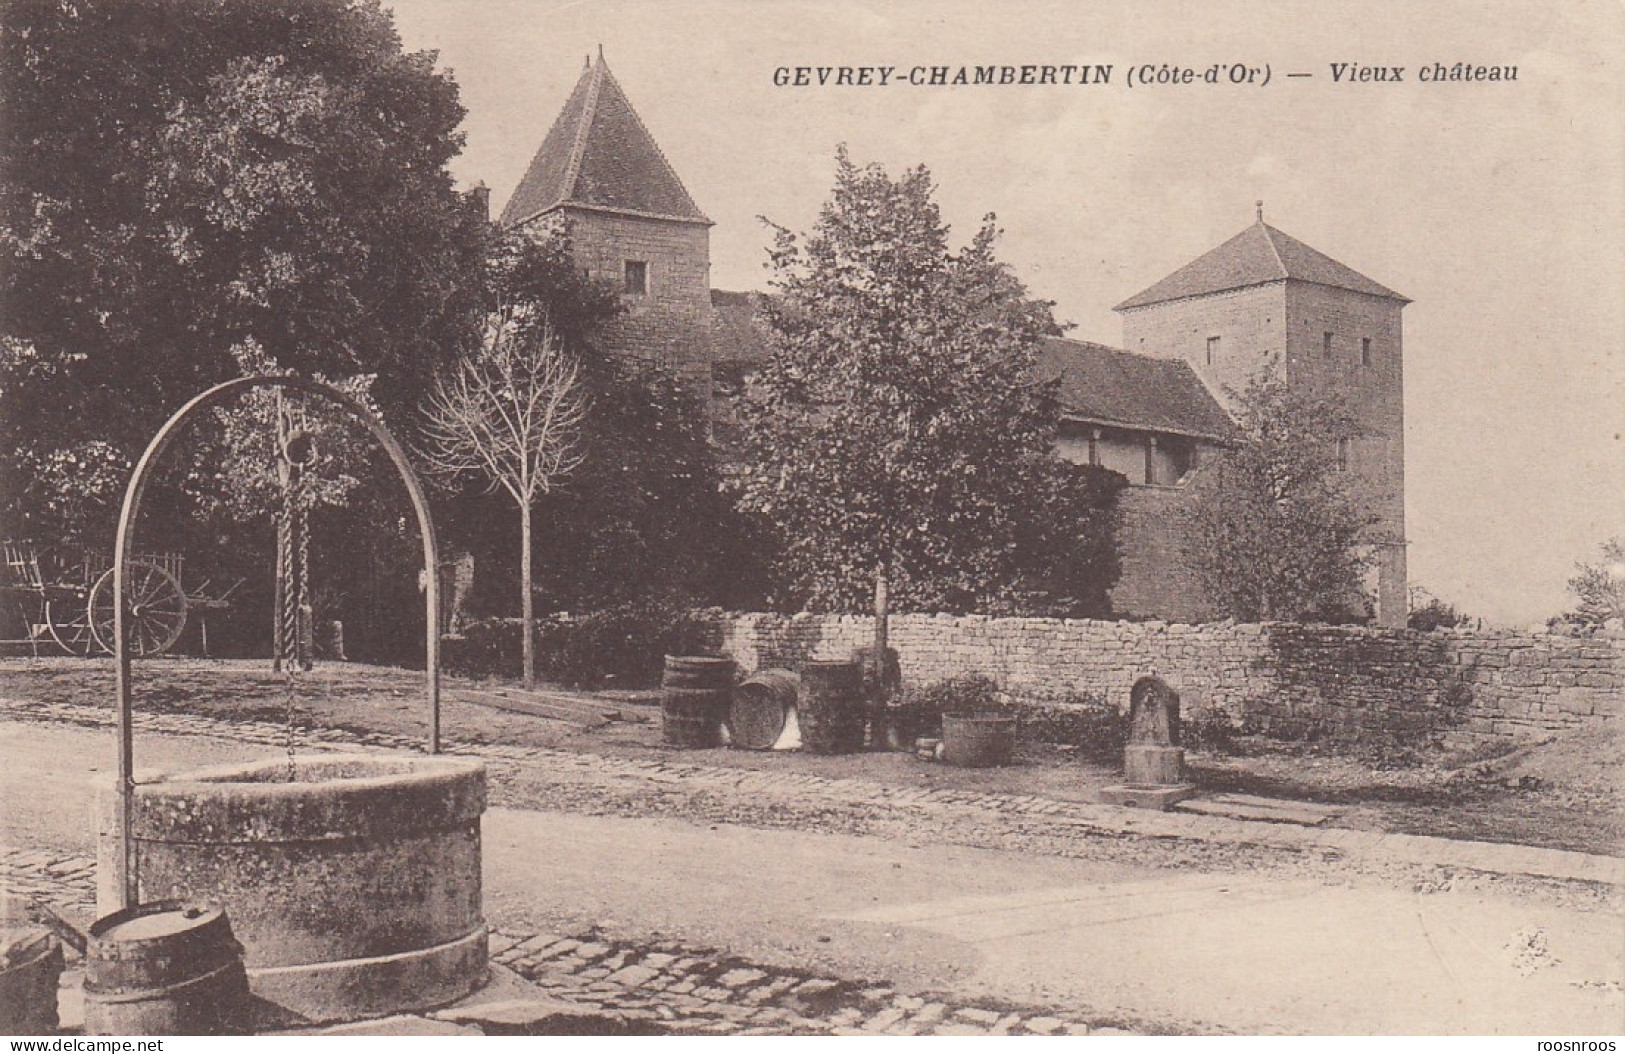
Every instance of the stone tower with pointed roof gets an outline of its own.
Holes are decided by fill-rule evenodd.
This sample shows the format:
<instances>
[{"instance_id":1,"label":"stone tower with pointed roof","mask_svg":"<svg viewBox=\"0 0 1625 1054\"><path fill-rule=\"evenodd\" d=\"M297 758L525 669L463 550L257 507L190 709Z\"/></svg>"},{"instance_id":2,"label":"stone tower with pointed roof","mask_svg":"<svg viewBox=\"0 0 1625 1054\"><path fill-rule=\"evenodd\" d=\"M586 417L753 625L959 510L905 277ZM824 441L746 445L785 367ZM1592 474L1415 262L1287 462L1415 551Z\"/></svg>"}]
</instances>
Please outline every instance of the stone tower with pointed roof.
<instances>
[{"instance_id":1,"label":"stone tower with pointed roof","mask_svg":"<svg viewBox=\"0 0 1625 1054\"><path fill-rule=\"evenodd\" d=\"M710 388L712 311L709 283L709 220L695 203L606 65L601 48L596 62L589 58L583 73L500 217L501 225L567 224L576 258L591 277L607 280L622 291L626 311L604 334L605 343L616 352L654 360L672 369L707 397Z\"/></svg>"},{"instance_id":2,"label":"stone tower with pointed roof","mask_svg":"<svg viewBox=\"0 0 1625 1054\"><path fill-rule=\"evenodd\" d=\"M1389 626L1404 626L1407 612L1404 488L1404 452L1401 311L1410 300L1265 223L1260 205L1257 221L1231 239L1118 305L1128 351L1187 361L1215 396L1227 406L1258 372L1275 363L1289 384L1310 392L1336 392L1346 399L1362 430L1339 445L1339 460L1355 477L1357 495L1379 521L1375 533L1377 622Z\"/></svg>"}]
</instances>

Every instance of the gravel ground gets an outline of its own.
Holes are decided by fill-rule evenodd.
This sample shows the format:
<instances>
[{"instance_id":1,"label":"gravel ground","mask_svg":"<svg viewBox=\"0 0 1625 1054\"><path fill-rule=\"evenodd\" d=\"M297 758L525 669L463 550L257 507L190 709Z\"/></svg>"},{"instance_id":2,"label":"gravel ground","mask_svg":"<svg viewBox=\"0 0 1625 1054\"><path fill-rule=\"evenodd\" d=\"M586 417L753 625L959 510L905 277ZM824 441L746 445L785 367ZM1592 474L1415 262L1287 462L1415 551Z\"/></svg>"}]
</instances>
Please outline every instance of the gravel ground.
<instances>
[{"instance_id":1,"label":"gravel ground","mask_svg":"<svg viewBox=\"0 0 1625 1054\"><path fill-rule=\"evenodd\" d=\"M1605 885L1346 857L1335 849L1302 850L1252 843L1141 836L1062 817L1004 811L981 801L862 802L808 794L805 787L786 786L784 794L730 793L725 786L696 786L691 776L664 786L595 769L519 764L497 764L493 802L513 807L613 816L662 816L694 822L875 836L913 846L936 843L1064 858L1094 860L1190 873L1249 873L1285 879L1300 878L1351 886L1366 883L1430 893L1495 893L1584 910L1617 912L1622 892Z\"/></svg>"},{"instance_id":2,"label":"gravel ground","mask_svg":"<svg viewBox=\"0 0 1625 1054\"><path fill-rule=\"evenodd\" d=\"M886 782L787 767L769 774L716 761L764 756L723 750L604 753L559 746L451 743L450 751L481 756L492 769L491 800L494 805L586 815L668 817L689 822L877 836L912 846L936 843L1191 872L1247 872L1351 886L1367 883L1419 892L1493 892L1580 910L1617 912L1623 891L1610 885L1395 861L1378 855L1351 857L1330 846L1299 847L1251 841L1139 834L1127 826L1110 826L1090 818L1097 806L1034 795L935 784ZM224 737L279 746L287 733L280 723L214 714L156 714L142 709L136 723L143 732ZM112 708L75 702L37 702L0 689L0 705L9 718L110 726ZM414 749L418 739L392 732L305 728L300 734L301 749ZM846 759L774 754L785 761L844 762L908 759L893 755L860 755ZM932 765L929 769L949 776L957 771Z\"/></svg>"},{"instance_id":3,"label":"gravel ground","mask_svg":"<svg viewBox=\"0 0 1625 1054\"><path fill-rule=\"evenodd\" d=\"M1514 843L1620 856L1625 842L1625 745L1619 735L1554 738L1506 753L1423 751L1400 759L1351 757L1319 748L1243 739L1230 754L1190 752L1189 765L1202 789L1338 805L1336 825L1349 828ZM1062 802L1093 802L1099 788L1117 780L1116 768L1049 744L1023 743L1014 767L974 770L924 763L907 754L875 753L828 757L797 753L708 750L676 752L664 746L652 694L553 695L560 718L550 719L486 706L533 699L517 687L446 678L442 731L446 744L497 745L571 750L622 758L678 757L705 766L978 793L1025 795ZM422 672L332 662L293 678L272 673L264 661L167 659L138 663L134 680L138 710L286 724L290 700L297 727L400 736L421 741L427 731ZM0 696L111 709L114 699L112 663L106 659L0 659ZM635 806L659 811L663 806L655 799Z\"/></svg>"}]
</instances>

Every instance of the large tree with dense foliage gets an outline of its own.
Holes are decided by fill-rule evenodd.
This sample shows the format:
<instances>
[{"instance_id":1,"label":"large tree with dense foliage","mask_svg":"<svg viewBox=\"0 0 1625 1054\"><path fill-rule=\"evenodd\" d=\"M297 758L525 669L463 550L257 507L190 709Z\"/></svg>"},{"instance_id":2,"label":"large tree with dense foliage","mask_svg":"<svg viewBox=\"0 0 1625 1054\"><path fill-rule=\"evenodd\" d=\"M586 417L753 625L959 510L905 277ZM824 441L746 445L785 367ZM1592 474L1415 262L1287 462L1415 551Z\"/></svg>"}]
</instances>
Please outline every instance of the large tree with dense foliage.
<instances>
[{"instance_id":1,"label":"large tree with dense foliage","mask_svg":"<svg viewBox=\"0 0 1625 1054\"><path fill-rule=\"evenodd\" d=\"M453 187L446 165L461 147L457 88L426 53L405 54L388 13L374 0L76 0L8 0L0 10L0 253L0 296L5 306L0 338L0 505L9 510L6 531L105 542L128 463L163 418L188 396L239 371L231 350L252 341L277 367L338 377L375 373L372 393L398 428L430 378L471 336L478 290L466 279L477 270L484 224Z\"/></svg>"},{"instance_id":2,"label":"large tree with dense foliage","mask_svg":"<svg viewBox=\"0 0 1625 1054\"><path fill-rule=\"evenodd\" d=\"M825 610L877 610L877 656L884 654L885 614L891 609L951 611L1009 609L1020 602L1035 575L1058 571L1062 554L1096 553L1087 570L1108 578L1115 563L1112 547L1087 544L1111 526L1104 514L1116 492L1099 471L1063 463L1051 455L1057 418L1052 389L1033 380L1039 340L1058 331L1049 303L1033 299L994 253L998 232L989 216L965 248L951 249L927 170L920 166L893 180L879 165L856 166L842 149L832 196L805 238L779 227L770 259L777 294L768 305L772 350L743 407L747 457L740 481L741 506L775 524L782 541L783 600ZM1071 591L1104 601L1104 587Z\"/></svg>"},{"instance_id":3,"label":"large tree with dense foliage","mask_svg":"<svg viewBox=\"0 0 1625 1054\"><path fill-rule=\"evenodd\" d=\"M1363 581L1368 564L1367 534L1376 519L1363 511L1352 490L1352 476L1339 465L1338 445L1360 434L1359 426L1345 403L1333 395L1315 395L1289 384L1277 367L1260 372L1236 398L1240 441L1201 471L1187 517L1187 554L1205 594L1222 615L1242 621L1344 621L1361 616L1365 601Z\"/></svg>"}]
</instances>

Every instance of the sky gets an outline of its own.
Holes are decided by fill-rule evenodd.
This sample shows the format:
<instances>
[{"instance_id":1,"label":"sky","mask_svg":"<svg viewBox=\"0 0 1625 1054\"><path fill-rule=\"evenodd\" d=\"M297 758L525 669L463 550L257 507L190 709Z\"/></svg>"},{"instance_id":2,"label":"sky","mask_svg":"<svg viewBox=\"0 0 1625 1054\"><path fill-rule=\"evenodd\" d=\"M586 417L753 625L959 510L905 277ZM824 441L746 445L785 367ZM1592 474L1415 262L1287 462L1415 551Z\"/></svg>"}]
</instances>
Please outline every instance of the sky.
<instances>
[{"instance_id":1,"label":"sky","mask_svg":"<svg viewBox=\"0 0 1625 1054\"><path fill-rule=\"evenodd\" d=\"M845 142L855 161L930 168L945 217L963 241L991 211L1005 231L999 254L1081 339L1119 345L1122 325L1111 307L1245 228L1263 199L1266 221L1415 301L1404 312L1407 516L1411 582L1491 623L1524 627L1565 610L1573 567L1625 527L1625 6L1613 0L1551 2L1133 2L789 0L388 0L407 48L434 51L462 89L467 147L452 167L460 185L488 184L495 214L507 200L580 74L585 56L602 46L608 65L699 206L710 217L713 288L763 289L768 234L759 217L805 231L833 186L835 147ZM915 66L1111 64L1111 83L989 86L774 86L777 68ZM1517 67L1516 81L1421 84L1420 69L1458 64ZM1401 82L1334 82L1332 65L1404 66ZM1129 72L1164 65L1196 71L1193 85L1127 84ZM1254 71L1252 84L1228 84L1231 69ZM1218 63L1221 84L1200 81Z\"/></svg>"}]
</instances>

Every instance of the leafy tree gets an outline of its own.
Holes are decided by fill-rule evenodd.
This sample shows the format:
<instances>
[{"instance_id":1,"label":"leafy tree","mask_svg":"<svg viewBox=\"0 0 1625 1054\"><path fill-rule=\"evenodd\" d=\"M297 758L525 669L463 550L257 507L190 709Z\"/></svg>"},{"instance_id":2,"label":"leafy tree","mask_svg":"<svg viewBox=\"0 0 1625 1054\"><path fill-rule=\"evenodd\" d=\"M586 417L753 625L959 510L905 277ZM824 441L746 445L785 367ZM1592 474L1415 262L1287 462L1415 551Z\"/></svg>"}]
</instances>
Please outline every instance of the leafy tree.
<instances>
[{"instance_id":1,"label":"leafy tree","mask_svg":"<svg viewBox=\"0 0 1625 1054\"><path fill-rule=\"evenodd\" d=\"M602 608L656 597L712 603L724 600L739 571L737 517L720 491L721 476L708 436L707 404L670 372L655 363L600 354L583 363L582 380L593 406L585 425L586 461L571 483L547 504L541 542L546 559L548 586L570 610Z\"/></svg>"},{"instance_id":2,"label":"leafy tree","mask_svg":"<svg viewBox=\"0 0 1625 1054\"><path fill-rule=\"evenodd\" d=\"M998 232L990 215L964 249L951 250L926 168L914 168L893 181L879 165L855 166L841 148L833 194L805 239L779 227L770 258L777 294L767 306L772 352L742 407L746 456L739 483L741 507L773 523L784 543L779 566L789 601L827 610L861 610L872 604L877 617L876 658L884 655L889 609L966 610L1010 605L1019 594L1035 550L1059 536L1087 533L1076 517L1086 516L1102 497L1080 484L1091 475L1051 457L1057 415L1052 390L1031 376L1039 338L1059 332L1047 302L1032 299L994 252ZM1061 511L1063 527L1036 522Z\"/></svg>"},{"instance_id":3,"label":"leafy tree","mask_svg":"<svg viewBox=\"0 0 1625 1054\"><path fill-rule=\"evenodd\" d=\"M374 0L275 0L262 4L216 0L8 0L0 10L0 87L8 117L0 126L0 287L0 442L16 454L0 463L0 506L9 510L7 531L106 542L124 469L164 416L197 391L239 372L230 350L252 339L278 367L338 377L375 373L374 396L399 429L434 371L471 338L477 313L466 276L477 269L482 223L455 190L445 165L460 149L458 90L425 53L404 54L388 13ZM62 469L80 462L96 465L93 474Z\"/></svg>"},{"instance_id":4,"label":"leafy tree","mask_svg":"<svg viewBox=\"0 0 1625 1054\"><path fill-rule=\"evenodd\" d=\"M1117 544L1121 522L1118 498L1129 482L1122 474L1097 466L1078 465L1055 458L1025 460L1021 467L1030 475L1019 487L1027 503L1017 524L1014 564L1024 575L1005 596L992 598L987 606L993 612L1067 618L1103 618L1111 616L1110 591L1121 575L1121 559Z\"/></svg>"},{"instance_id":5,"label":"leafy tree","mask_svg":"<svg viewBox=\"0 0 1625 1054\"><path fill-rule=\"evenodd\" d=\"M189 467L181 486L198 509L212 519L246 523L269 523L282 505L282 487L277 470L276 416L279 396L273 389L254 389L236 403L214 409L211 422L200 427L189 445L197 452L185 460ZM304 467L304 496L307 510L345 508L362 484L361 478L372 452L370 435L360 432L348 414L317 398L305 402L306 428L314 439L310 459ZM290 373L271 360L259 343L251 339L230 349L241 376L270 376ZM318 373L314 379L333 385L379 414L371 392L374 376L363 374L334 381Z\"/></svg>"},{"instance_id":6,"label":"leafy tree","mask_svg":"<svg viewBox=\"0 0 1625 1054\"><path fill-rule=\"evenodd\" d=\"M588 354L601 327L623 311L618 291L611 283L588 277L575 257L571 226L563 219L551 224L532 223L522 227L504 229L488 223L482 244L479 288L482 309L487 315L507 310L529 310L544 313L565 349L584 359L597 356Z\"/></svg>"},{"instance_id":7,"label":"leafy tree","mask_svg":"<svg viewBox=\"0 0 1625 1054\"><path fill-rule=\"evenodd\" d=\"M1347 621L1364 601L1363 578L1368 558L1362 546L1376 519L1363 513L1338 462L1337 444L1358 434L1358 426L1348 408L1336 397L1317 397L1290 386L1276 368L1257 375L1237 399L1241 441L1200 476L1188 516L1189 559L1207 596L1225 616L1240 620Z\"/></svg>"},{"instance_id":8,"label":"leafy tree","mask_svg":"<svg viewBox=\"0 0 1625 1054\"><path fill-rule=\"evenodd\" d=\"M1578 601L1576 608L1563 617L1566 621L1588 627L1599 627L1608 621L1625 619L1625 537L1616 536L1603 543L1598 560L1576 563L1576 574L1568 582L1569 589Z\"/></svg>"},{"instance_id":9,"label":"leafy tree","mask_svg":"<svg viewBox=\"0 0 1625 1054\"><path fill-rule=\"evenodd\" d=\"M567 357L547 316L526 304L493 314L480 352L464 362L451 374L438 379L425 404L426 427L422 456L431 469L445 475L476 474L505 491L519 507L521 527L521 576L524 685L535 685L535 622L532 566L534 505L581 465L580 431L585 414L574 363Z\"/></svg>"}]
</instances>

